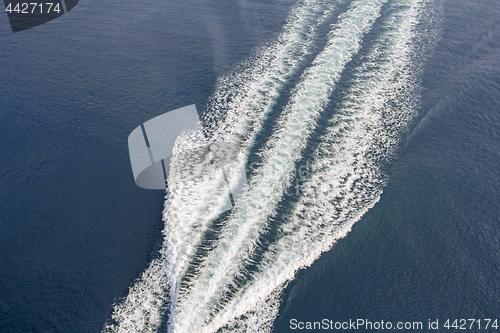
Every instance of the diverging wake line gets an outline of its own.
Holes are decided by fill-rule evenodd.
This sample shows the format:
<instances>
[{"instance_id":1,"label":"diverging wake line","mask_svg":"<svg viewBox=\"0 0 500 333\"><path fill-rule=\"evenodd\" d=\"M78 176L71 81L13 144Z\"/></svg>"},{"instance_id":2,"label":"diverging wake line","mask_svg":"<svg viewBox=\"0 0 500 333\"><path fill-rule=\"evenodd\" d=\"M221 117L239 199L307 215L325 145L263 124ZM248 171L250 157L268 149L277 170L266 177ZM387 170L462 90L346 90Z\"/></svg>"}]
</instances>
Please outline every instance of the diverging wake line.
<instances>
[{"instance_id":1,"label":"diverging wake line","mask_svg":"<svg viewBox=\"0 0 500 333\"><path fill-rule=\"evenodd\" d=\"M252 177L245 192L232 211L226 216L214 242L208 246L202 245L204 236L223 211L222 206L211 194L225 180L217 177L200 182L184 181L175 174L175 170L184 171L185 161L172 159L170 179L172 183L165 205L164 245L160 258L156 259L131 288L125 300L115 305L112 321L104 329L109 332L156 332L162 323L165 311L169 313L168 332L215 332L220 329L232 332L268 332L278 313L280 292L298 269L310 265L339 238L345 236L355 222L378 201L386 180L380 166L394 156L401 137L414 116L418 105L418 74L422 59L412 46L418 34L417 26L432 16L431 1L410 0L386 4L386 0L354 0L331 28L326 45L303 72L279 118L274 132L262 153L263 161ZM211 99L206 120L218 124L211 129L214 138L235 143L241 148L232 170L244 168L256 137L282 93L284 87L301 69L314 47L315 29L330 21L336 7L322 2L309 1L296 6L281 34L231 74L219 80L218 87ZM318 137L311 159L313 173L302 186L298 200L280 220L278 236L257 262L252 262L252 255L259 247L259 238L265 233L294 177L294 169L315 132L318 119L322 115L328 118L327 129ZM333 114L326 115L332 94L347 64L360 51L366 35L375 24L380 25L381 31L358 58L342 97ZM189 135L178 138L178 145L197 146L199 139ZM250 273L244 270L248 264L256 265L256 270ZM193 261L203 246L203 254L193 267ZM248 280L242 285L235 281L242 276ZM229 173L230 182L239 172Z\"/></svg>"}]
</instances>

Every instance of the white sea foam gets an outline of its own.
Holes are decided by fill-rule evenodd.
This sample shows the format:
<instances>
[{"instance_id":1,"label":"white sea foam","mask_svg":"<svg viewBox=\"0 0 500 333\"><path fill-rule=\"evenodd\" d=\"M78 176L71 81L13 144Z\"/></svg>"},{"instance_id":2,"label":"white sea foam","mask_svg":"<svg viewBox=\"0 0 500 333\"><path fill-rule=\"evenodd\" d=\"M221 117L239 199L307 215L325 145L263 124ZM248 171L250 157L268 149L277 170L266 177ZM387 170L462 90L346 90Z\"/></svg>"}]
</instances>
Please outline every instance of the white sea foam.
<instances>
[{"instance_id":1,"label":"white sea foam","mask_svg":"<svg viewBox=\"0 0 500 333\"><path fill-rule=\"evenodd\" d=\"M228 203L218 199L237 186L236 179L245 163L256 136L288 81L297 73L314 46L315 27L327 21L334 11L332 6L321 1L304 2L295 7L286 26L275 41L260 49L253 58L219 81L217 89L210 102L207 120L216 123L211 140L236 143L240 149L227 175L232 185L228 188L219 186L225 181L221 175L194 179L187 159L173 159L171 166L171 193L165 202L165 244L160 256L131 288L126 299L115 305L112 321L105 329L110 332L156 332L168 300L171 304L168 332L270 332L272 323L278 313L281 291L299 268L310 265L339 238L344 237L356 221L378 201L386 179L380 166L393 157L403 132L413 118L418 100L418 66L412 45L416 35L416 25L423 17L428 1L410 0L388 4L389 15L383 18L383 29L352 73L353 78L334 114L330 118L326 133L319 138L320 143L312 160L314 173L303 186L299 199L291 213L284 218L276 240L257 263L257 272L244 272L244 268L273 215L293 177L294 164L300 158L319 116L325 112L333 90L345 66L360 49L364 36L379 16L384 0L353 0L346 13L341 14L329 35L327 44L302 75L279 119L276 130L262 154L263 162L250 181L247 191L226 220L215 243L208 248L186 281L186 274L206 230ZM178 139L178 147L200 147L207 143L203 137L186 135ZM235 283L235 278L244 274L247 281L241 286ZM223 195L213 195L217 188Z\"/></svg>"},{"instance_id":2,"label":"white sea foam","mask_svg":"<svg viewBox=\"0 0 500 333\"><path fill-rule=\"evenodd\" d=\"M160 256L160 258L154 259L146 271L142 273L137 282L131 287L125 300L116 304L112 316L112 321L106 324L102 332L155 332L163 315L168 294L166 273L164 264L165 260L164 256Z\"/></svg>"}]
</instances>

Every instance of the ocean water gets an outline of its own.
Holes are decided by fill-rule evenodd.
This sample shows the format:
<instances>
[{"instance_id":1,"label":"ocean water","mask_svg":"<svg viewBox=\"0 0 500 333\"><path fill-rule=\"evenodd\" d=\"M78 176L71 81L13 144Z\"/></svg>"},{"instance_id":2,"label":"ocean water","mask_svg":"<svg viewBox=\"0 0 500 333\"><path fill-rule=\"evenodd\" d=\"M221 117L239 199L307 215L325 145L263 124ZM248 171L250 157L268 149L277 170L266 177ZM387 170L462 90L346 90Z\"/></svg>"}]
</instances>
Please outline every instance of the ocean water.
<instances>
[{"instance_id":1,"label":"ocean water","mask_svg":"<svg viewBox=\"0 0 500 333\"><path fill-rule=\"evenodd\" d=\"M454 331L443 326L447 319L500 319L500 168L500 4L496 1L347 0L343 1L201 1L176 3L147 1L79 3L70 13L41 26L13 35L5 15L0 27L0 332L293 332L291 322L368 320L374 322L423 322L439 320L439 332ZM128 155L127 136L136 126L164 112L193 103L198 107L203 127L211 140L233 141L240 148L236 164L227 171L233 187L238 168L245 168L248 180L246 191L233 209L225 213L210 191L221 179L189 184L173 171L169 176L169 193L143 190L134 184ZM187 171L188 163L180 158L172 160L173 170ZM190 137L180 137L177 144L190 145ZM495 332L483 327L470 332ZM363 328L342 331L376 331Z\"/></svg>"}]
</instances>

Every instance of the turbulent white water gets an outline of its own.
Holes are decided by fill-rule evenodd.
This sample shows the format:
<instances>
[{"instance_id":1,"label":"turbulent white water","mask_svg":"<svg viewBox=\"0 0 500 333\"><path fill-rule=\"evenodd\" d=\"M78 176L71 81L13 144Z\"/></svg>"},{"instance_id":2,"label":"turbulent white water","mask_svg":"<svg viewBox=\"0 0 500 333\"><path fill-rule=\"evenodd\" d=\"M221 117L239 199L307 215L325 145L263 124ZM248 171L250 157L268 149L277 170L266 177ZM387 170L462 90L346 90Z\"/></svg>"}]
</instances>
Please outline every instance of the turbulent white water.
<instances>
[{"instance_id":1,"label":"turbulent white water","mask_svg":"<svg viewBox=\"0 0 500 333\"><path fill-rule=\"evenodd\" d=\"M429 1L410 0L394 3L383 0L358 0L352 2L331 27L325 46L303 72L280 115L274 131L261 153L262 163L254 172L243 194L224 221L211 245L200 248L205 234L217 217L224 212L226 191L236 188L256 137L266 122L284 87L298 73L315 47L313 40L319 26L331 20L337 9L335 2L309 1L297 5L280 35L232 73L219 80L218 88L210 101L207 122L217 123L212 139L236 144L239 148L225 176L185 177L192 167L185 158L172 158L169 179L170 193L165 205L165 243L161 255L131 288L126 299L114 307L113 321L104 329L111 332L155 332L162 323L162 313L169 308L168 332L215 332L221 329L233 332L268 332L278 312L280 291L300 268L310 265L339 238L345 236L355 222L379 200L385 181L381 166L393 157L405 131L415 116L418 105L419 72L425 47L435 39L428 30L424 39L418 35L433 14ZM297 191L298 200L282 220L275 240L255 263L252 256L260 248L259 239L269 228L286 191L294 186L296 162L302 158L310 138L317 144L311 158L313 172ZM349 73L348 85L334 111L329 106L332 95L348 64L359 52L367 35L378 19L380 29ZM205 139L187 135L177 139L177 147L196 147ZM329 122L319 136L315 135L318 119L326 115ZM251 263L257 268L249 273L245 268ZM224 187L225 177L229 178L230 187Z\"/></svg>"}]
</instances>

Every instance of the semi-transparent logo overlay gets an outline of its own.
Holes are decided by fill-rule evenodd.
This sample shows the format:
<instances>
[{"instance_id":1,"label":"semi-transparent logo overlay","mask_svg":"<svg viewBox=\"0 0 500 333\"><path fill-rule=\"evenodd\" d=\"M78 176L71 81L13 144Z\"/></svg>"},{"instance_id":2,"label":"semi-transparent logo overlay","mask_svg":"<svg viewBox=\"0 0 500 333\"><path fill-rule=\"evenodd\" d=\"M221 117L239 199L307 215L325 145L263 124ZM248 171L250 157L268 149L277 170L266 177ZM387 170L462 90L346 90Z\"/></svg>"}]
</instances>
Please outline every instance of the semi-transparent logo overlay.
<instances>
[{"instance_id":1,"label":"semi-transparent logo overlay","mask_svg":"<svg viewBox=\"0 0 500 333\"><path fill-rule=\"evenodd\" d=\"M128 142L131 165L135 182L140 188L165 190L168 184L169 189L189 186L193 188L209 188L212 198L223 206L222 212L231 209L242 195L247 183L245 167L245 162L237 145L206 138L203 132L195 105L190 105L163 114L147 121L133 130L129 135Z\"/></svg>"}]
</instances>

